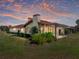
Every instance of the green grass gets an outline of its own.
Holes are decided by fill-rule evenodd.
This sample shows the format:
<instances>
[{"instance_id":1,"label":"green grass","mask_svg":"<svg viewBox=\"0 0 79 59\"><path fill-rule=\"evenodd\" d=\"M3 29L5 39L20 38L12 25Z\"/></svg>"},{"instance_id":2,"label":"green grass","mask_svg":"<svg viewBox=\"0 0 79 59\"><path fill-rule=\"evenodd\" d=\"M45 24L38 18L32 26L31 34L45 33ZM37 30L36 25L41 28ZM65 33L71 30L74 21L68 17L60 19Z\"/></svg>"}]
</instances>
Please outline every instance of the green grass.
<instances>
[{"instance_id":1,"label":"green grass","mask_svg":"<svg viewBox=\"0 0 79 59\"><path fill-rule=\"evenodd\" d=\"M67 37L57 41L52 41L54 42L47 44L49 43L47 43L43 45L32 45L28 44L28 40L26 41L22 39L24 38L15 37L3 32L0 32L0 59L79 59L79 33L77 33L70 35Z\"/></svg>"},{"instance_id":2,"label":"green grass","mask_svg":"<svg viewBox=\"0 0 79 59\"><path fill-rule=\"evenodd\" d=\"M75 34L70 35L66 38L60 39L62 40L54 41L53 42L49 44L45 44L41 46L35 46L29 47L31 46L25 48L29 50L26 50L27 53L24 54L30 57L27 58L32 59L79 59L79 33L75 33ZM28 46L28 45L27 44L27 46Z\"/></svg>"},{"instance_id":3,"label":"green grass","mask_svg":"<svg viewBox=\"0 0 79 59\"><path fill-rule=\"evenodd\" d=\"M10 54L15 55L19 55L23 53L24 45L25 40L24 42L24 40L18 37L14 37L10 35L6 34L8 33L0 32L0 54L8 54L12 55ZM22 51L22 52L21 53L21 51Z\"/></svg>"}]
</instances>

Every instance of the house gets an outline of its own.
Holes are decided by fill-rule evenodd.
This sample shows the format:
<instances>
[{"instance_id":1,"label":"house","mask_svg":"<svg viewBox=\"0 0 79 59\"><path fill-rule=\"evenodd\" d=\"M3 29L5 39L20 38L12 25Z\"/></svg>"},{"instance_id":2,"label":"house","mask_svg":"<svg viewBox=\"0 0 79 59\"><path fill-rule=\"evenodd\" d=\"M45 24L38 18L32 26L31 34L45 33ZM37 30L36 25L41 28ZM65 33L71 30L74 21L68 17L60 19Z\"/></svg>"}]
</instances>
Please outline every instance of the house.
<instances>
[{"instance_id":1,"label":"house","mask_svg":"<svg viewBox=\"0 0 79 59\"><path fill-rule=\"evenodd\" d=\"M39 31L38 30L39 33L52 32L53 35L54 33L54 35L57 39L65 37L65 29L69 27L68 26L63 24L54 23L47 21L41 20L40 18L40 14L36 14L32 16L34 17L32 18L28 18L29 21L24 25L25 29L25 33L30 34L31 34L31 31L32 27L37 27Z\"/></svg>"},{"instance_id":2,"label":"house","mask_svg":"<svg viewBox=\"0 0 79 59\"><path fill-rule=\"evenodd\" d=\"M78 33L79 31L79 25L76 25L75 28Z\"/></svg>"},{"instance_id":3,"label":"house","mask_svg":"<svg viewBox=\"0 0 79 59\"><path fill-rule=\"evenodd\" d=\"M62 38L66 36L66 29L71 28L68 26L63 24L48 22L50 21L41 20L40 18L40 14L37 14L33 15L33 18L28 18L28 22L24 24L13 26L8 27L11 29L9 31L14 33L18 33L18 32L26 34L31 34L31 30L33 27L37 27L38 31L38 33L41 33L50 32L56 37L54 38L60 39L58 38Z\"/></svg>"},{"instance_id":4,"label":"house","mask_svg":"<svg viewBox=\"0 0 79 59\"><path fill-rule=\"evenodd\" d=\"M15 33L20 32L21 33L25 33L25 31L24 24L20 24L22 25L10 26L9 27L9 32Z\"/></svg>"}]
</instances>

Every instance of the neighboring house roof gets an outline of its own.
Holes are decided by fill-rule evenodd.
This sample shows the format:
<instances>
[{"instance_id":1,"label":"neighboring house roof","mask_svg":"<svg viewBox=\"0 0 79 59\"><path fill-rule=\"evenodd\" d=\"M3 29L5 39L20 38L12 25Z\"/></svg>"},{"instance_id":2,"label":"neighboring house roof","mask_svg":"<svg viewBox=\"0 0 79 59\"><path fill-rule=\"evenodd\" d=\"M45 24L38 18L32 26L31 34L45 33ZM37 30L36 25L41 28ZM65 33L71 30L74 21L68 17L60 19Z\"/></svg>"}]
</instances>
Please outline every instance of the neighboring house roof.
<instances>
[{"instance_id":1,"label":"neighboring house roof","mask_svg":"<svg viewBox=\"0 0 79 59\"><path fill-rule=\"evenodd\" d=\"M21 25L11 26L8 28L23 28L24 26L24 24L19 24Z\"/></svg>"}]
</instances>

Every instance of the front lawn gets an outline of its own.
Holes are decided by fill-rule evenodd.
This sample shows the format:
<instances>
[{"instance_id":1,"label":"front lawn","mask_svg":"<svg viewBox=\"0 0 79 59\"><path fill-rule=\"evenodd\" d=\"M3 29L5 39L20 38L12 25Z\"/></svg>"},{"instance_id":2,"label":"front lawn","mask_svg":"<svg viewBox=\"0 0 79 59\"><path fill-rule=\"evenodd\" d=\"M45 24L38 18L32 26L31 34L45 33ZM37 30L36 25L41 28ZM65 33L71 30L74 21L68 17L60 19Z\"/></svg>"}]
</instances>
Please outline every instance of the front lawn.
<instances>
[{"instance_id":1,"label":"front lawn","mask_svg":"<svg viewBox=\"0 0 79 59\"><path fill-rule=\"evenodd\" d=\"M28 48L26 47L28 50L25 51L27 52L26 55L30 57L27 58L34 59L79 59L79 33L74 33L76 34L72 34L67 37L57 41L53 41L53 42L49 44L45 44L41 46L34 46L30 47L30 45Z\"/></svg>"},{"instance_id":2,"label":"front lawn","mask_svg":"<svg viewBox=\"0 0 79 59\"><path fill-rule=\"evenodd\" d=\"M0 55L4 56L5 54L5 56L9 55L7 56L14 55L12 56L17 55L15 56L19 55L23 55L22 54L24 50L24 42L25 42L23 38L15 37L12 36L6 33L2 32L0 32ZM1 58L0 57L0 59L1 59Z\"/></svg>"},{"instance_id":3,"label":"front lawn","mask_svg":"<svg viewBox=\"0 0 79 59\"><path fill-rule=\"evenodd\" d=\"M29 44L27 38L25 41L24 39L19 37L15 37L3 32L0 32L0 59L79 59L79 33L77 33L70 35L67 37L57 41L52 41L52 43L46 43L42 45L37 45Z\"/></svg>"}]
</instances>

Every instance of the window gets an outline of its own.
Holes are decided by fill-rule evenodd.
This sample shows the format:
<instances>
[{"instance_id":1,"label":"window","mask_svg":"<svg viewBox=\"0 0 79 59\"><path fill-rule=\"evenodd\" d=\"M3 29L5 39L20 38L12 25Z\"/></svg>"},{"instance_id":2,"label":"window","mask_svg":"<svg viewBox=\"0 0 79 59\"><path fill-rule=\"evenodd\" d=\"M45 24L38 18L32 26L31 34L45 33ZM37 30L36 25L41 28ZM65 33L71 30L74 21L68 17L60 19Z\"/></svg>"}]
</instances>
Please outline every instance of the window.
<instances>
[{"instance_id":1,"label":"window","mask_svg":"<svg viewBox=\"0 0 79 59\"><path fill-rule=\"evenodd\" d=\"M59 35L63 35L63 33L61 29L59 29Z\"/></svg>"}]
</instances>

